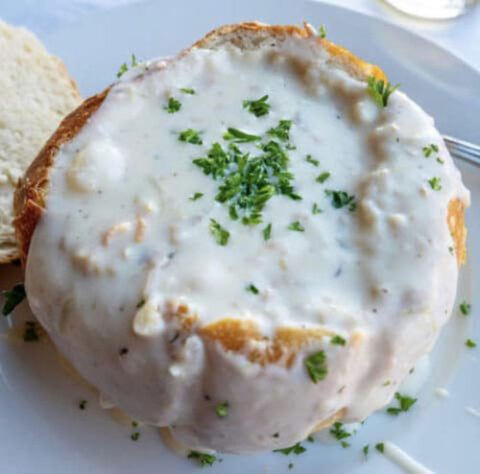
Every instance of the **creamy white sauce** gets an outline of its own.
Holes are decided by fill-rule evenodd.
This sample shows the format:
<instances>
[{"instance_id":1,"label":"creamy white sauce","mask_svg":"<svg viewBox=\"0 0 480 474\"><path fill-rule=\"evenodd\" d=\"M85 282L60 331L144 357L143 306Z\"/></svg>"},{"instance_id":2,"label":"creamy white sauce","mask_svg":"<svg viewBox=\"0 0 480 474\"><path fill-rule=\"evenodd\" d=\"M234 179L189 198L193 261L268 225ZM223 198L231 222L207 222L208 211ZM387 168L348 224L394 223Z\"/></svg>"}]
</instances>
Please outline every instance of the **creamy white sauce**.
<instances>
[{"instance_id":1,"label":"creamy white sauce","mask_svg":"<svg viewBox=\"0 0 480 474\"><path fill-rule=\"evenodd\" d=\"M472 407L465 407L466 412L471 415L475 417L480 418L480 410L478 410Z\"/></svg>"},{"instance_id":2,"label":"creamy white sauce","mask_svg":"<svg viewBox=\"0 0 480 474\"><path fill-rule=\"evenodd\" d=\"M448 390L444 388L440 387L439 387L435 389L435 395L440 398L449 398L450 396L450 394Z\"/></svg>"},{"instance_id":3,"label":"creamy white sauce","mask_svg":"<svg viewBox=\"0 0 480 474\"><path fill-rule=\"evenodd\" d=\"M359 421L389 402L401 382L422 355L429 351L450 313L456 292L457 264L449 249L453 244L446 222L448 202L457 196L468 203L469 196L431 118L402 93L394 92L386 109L379 109L369 96L366 85L327 63L328 56L313 39L291 38L275 48L242 52L234 48L213 51L197 50L167 63L150 64L146 76L133 75L114 86L98 111L78 135L59 151L52 172L47 208L34 233L27 264L26 286L30 305L55 342L83 376L134 419L159 426L172 426L172 432L188 446L238 452L285 447L305 438L315 426L345 407L344 422ZM282 119L292 120L289 169L301 201L275 194L264 207L262 224L251 227L230 219L227 206L214 200L219 184L191 162L205 155L214 141L227 146L222 137L228 126L262 136ZM197 333L178 339L179 329L168 315L182 303L198 316L198 328L227 316L255 321L265 336L272 336L279 327L324 328L347 339L356 334L358 343L335 347L326 339L300 353L291 369L253 364L240 354L229 353L217 344L207 344ZM305 370L303 356L322 348L328 357L328 377L314 385ZM357 210L335 209L324 189L345 191L356 197ZM256 99L268 93L271 113L257 118L241 106L244 99ZM219 246L208 230L213 218L231 233L227 246ZM178 141L179 132L189 128L200 130L203 146ZM444 164L423 156L422 147L435 143ZM170 114L164 109L170 96L182 101L181 111ZM229 400L229 417L222 419L215 414L215 404ZM434 192L427 180L439 176L443 189ZM265 243L261 229L272 222L272 239ZM306 231L297 233L287 227L298 220ZM255 144L240 144L243 151L258 154ZM324 184L315 181L322 172L332 173ZM321 163L317 168L305 160L307 153ZM258 296L246 291L248 283L260 289ZM195 95L182 94L180 87L193 87ZM196 192L204 193L200 200L189 200ZM311 214L314 202L323 212Z\"/></svg>"},{"instance_id":4,"label":"creamy white sauce","mask_svg":"<svg viewBox=\"0 0 480 474\"><path fill-rule=\"evenodd\" d=\"M395 463L401 468L408 474L434 474L434 471L432 471L413 458L395 444L387 440L384 444L384 452L385 456Z\"/></svg>"}]
</instances>

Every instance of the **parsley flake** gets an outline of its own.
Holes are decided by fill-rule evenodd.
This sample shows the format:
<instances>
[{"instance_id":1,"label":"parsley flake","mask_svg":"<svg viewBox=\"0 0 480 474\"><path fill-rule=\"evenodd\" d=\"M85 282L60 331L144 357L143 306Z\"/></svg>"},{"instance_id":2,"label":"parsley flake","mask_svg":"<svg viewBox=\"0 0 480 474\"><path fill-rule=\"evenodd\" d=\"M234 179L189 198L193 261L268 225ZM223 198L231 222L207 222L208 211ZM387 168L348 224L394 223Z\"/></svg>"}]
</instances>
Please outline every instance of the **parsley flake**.
<instances>
[{"instance_id":1,"label":"parsley flake","mask_svg":"<svg viewBox=\"0 0 480 474\"><path fill-rule=\"evenodd\" d=\"M444 160L438 157L437 156L436 160L438 163L443 165L445 163Z\"/></svg>"},{"instance_id":2,"label":"parsley flake","mask_svg":"<svg viewBox=\"0 0 480 474\"><path fill-rule=\"evenodd\" d=\"M23 340L26 342L35 342L40 340L40 339L38 332L39 328L40 330L40 326L37 322L33 321L26 321L25 324L23 336Z\"/></svg>"},{"instance_id":3,"label":"parsley flake","mask_svg":"<svg viewBox=\"0 0 480 474\"><path fill-rule=\"evenodd\" d=\"M370 76L367 81L368 90L370 94L373 99L379 106L383 108L387 106L389 98L394 91L401 85L399 83L394 86L387 82L382 79L377 79L373 76Z\"/></svg>"},{"instance_id":4,"label":"parsley flake","mask_svg":"<svg viewBox=\"0 0 480 474\"><path fill-rule=\"evenodd\" d=\"M438 153L439 149L437 145L435 144L430 144L430 145L423 147L422 150L425 157L430 157L432 153Z\"/></svg>"},{"instance_id":5,"label":"parsley flake","mask_svg":"<svg viewBox=\"0 0 480 474\"><path fill-rule=\"evenodd\" d=\"M323 172L325 173L321 173L316 179L316 182L323 183L331 176L330 172Z\"/></svg>"},{"instance_id":6,"label":"parsley flake","mask_svg":"<svg viewBox=\"0 0 480 474\"><path fill-rule=\"evenodd\" d=\"M117 71L117 78L121 78L122 75L126 73L129 69L129 68L126 62L120 66L118 73ZM135 54L132 54L131 57L131 68L136 67L138 64Z\"/></svg>"},{"instance_id":7,"label":"parsley flake","mask_svg":"<svg viewBox=\"0 0 480 474\"><path fill-rule=\"evenodd\" d=\"M265 95L260 98L256 100L243 100L243 108L246 108L249 112L253 114L257 117L263 116L269 113L270 105L267 101L269 97L268 95Z\"/></svg>"},{"instance_id":8,"label":"parsley flake","mask_svg":"<svg viewBox=\"0 0 480 474\"><path fill-rule=\"evenodd\" d=\"M343 424L339 422L335 422L329 432L333 437L339 441L342 441L341 445L345 448L349 446L349 443L343 441L347 438L351 437L351 433L350 433L343 428Z\"/></svg>"},{"instance_id":9,"label":"parsley flake","mask_svg":"<svg viewBox=\"0 0 480 474\"><path fill-rule=\"evenodd\" d=\"M364 446L362 450L363 454L367 459L369 452L369 446L368 444Z\"/></svg>"},{"instance_id":10,"label":"parsley flake","mask_svg":"<svg viewBox=\"0 0 480 474\"><path fill-rule=\"evenodd\" d=\"M195 90L192 88L182 87L184 88L180 88L180 91L187 94L193 95L195 94Z\"/></svg>"},{"instance_id":11,"label":"parsley flake","mask_svg":"<svg viewBox=\"0 0 480 474\"><path fill-rule=\"evenodd\" d=\"M83 411L84 409L85 411L88 401L84 399L85 400L81 400L78 405L79 409Z\"/></svg>"},{"instance_id":12,"label":"parsley flake","mask_svg":"<svg viewBox=\"0 0 480 474\"><path fill-rule=\"evenodd\" d=\"M200 136L200 132L190 128L180 132L179 137L179 141L190 143L191 144L200 145L204 144Z\"/></svg>"},{"instance_id":13,"label":"parsley flake","mask_svg":"<svg viewBox=\"0 0 480 474\"><path fill-rule=\"evenodd\" d=\"M5 316L9 315L15 308L19 304L25 299L26 295L24 284L20 283L14 286L11 290L6 291L2 291L2 295L3 295L5 299L4 304L2 310L2 314Z\"/></svg>"},{"instance_id":14,"label":"parsley flake","mask_svg":"<svg viewBox=\"0 0 480 474\"><path fill-rule=\"evenodd\" d=\"M322 24L318 29L318 33L319 37L323 39L326 38L327 34L326 28L325 25Z\"/></svg>"},{"instance_id":15,"label":"parsley flake","mask_svg":"<svg viewBox=\"0 0 480 474\"><path fill-rule=\"evenodd\" d=\"M267 131L268 134L277 138L281 140L282 141L287 141L291 140L289 135L292 122L291 120L280 120L277 126L277 127L272 128Z\"/></svg>"},{"instance_id":16,"label":"parsley flake","mask_svg":"<svg viewBox=\"0 0 480 474\"><path fill-rule=\"evenodd\" d=\"M315 215L319 214L323 212L321 208L319 207L317 203L313 203L312 207L312 211L311 211L313 215Z\"/></svg>"},{"instance_id":17,"label":"parsley flake","mask_svg":"<svg viewBox=\"0 0 480 474\"><path fill-rule=\"evenodd\" d=\"M174 113L180 110L182 105L181 102L176 99L172 97L170 97L166 106L165 109L169 113Z\"/></svg>"},{"instance_id":18,"label":"parsley flake","mask_svg":"<svg viewBox=\"0 0 480 474\"><path fill-rule=\"evenodd\" d=\"M310 154L309 153L306 157L306 161L314 166L318 167L319 165L319 161L315 159L314 160Z\"/></svg>"},{"instance_id":19,"label":"parsley flake","mask_svg":"<svg viewBox=\"0 0 480 474\"><path fill-rule=\"evenodd\" d=\"M225 402L217 404L216 408L215 409L217 416L221 418L224 418L228 416L229 405L228 401L225 401Z\"/></svg>"},{"instance_id":20,"label":"parsley flake","mask_svg":"<svg viewBox=\"0 0 480 474\"><path fill-rule=\"evenodd\" d=\"M322 350L311 355L305 359L304 364L308 374L315 385L320 381L324 380L328 373L327 362L327 358L324 351Z\"/></svg>"},{"instance_id":21,"label":"parsley flake","mask_svg":"<svg viewBox=\"0 0 480 474\"><path fill-rule=\"evenodd\" d=\"M263 237L265 241L271 240L270 239L271 237L272 225L270 222L263 230Z\"/></svg>"},{"instance_id":22,"label":"parsley flake","mask_svg":"<svg viewBox=\"0 0 480 474\"><path fill-rule=\"evenodd\" d=\"M189 199L189 200L194 201L198 200L199 199L203 196L203 193L199 192L195 192Z\"/></svg>"},{"instance_id":23,"label":"parsley flake","mask_svg":"<svg viewBox=\"0 0 480 474\"><path fill-rule=\"evenodd\" d=\"M137 431L138 432L133 432L130 437L132 441L138 441L140 437L140 433Z\"/></svg>"},{"instance_id":24,"label":"parsley flake","mask_svg":"<svg viewBox=\"0 0 480 474\"><path fill-rule=\"evenodd\" d=\"M342 337L340 335L336 335L332 337L330 341L332 345L338 345L345 346L346 342L346 340Z\"/></svg>"},{"instance_id":25,"label":"parsley flake","mask_svg":"<svg viewBox=\"0 0 480 474\"><path fill-rule=\"evenodd\" d=\"M463 301L459 306L460 311L462 315L467 316L470 314L471 310L471 304L470 304L465 301Z\"/></svg>"},{"instance_id":26,"label":"parsley flake","mask_svg":"<svg viewBox=\"0 0 480 474\"><path fill-rule=\"evenodd\" d=\"M417 399L407 396L400 394L398 391L395 395L395 399L398 401L399 405L398 407L390 407L385 411L391 415L398 416L400 413L409 411L409 410L417 401Z\"/></svg>"},{"instance_id":27,"label":"parsley flake","mask_svg":"<svg viewBox=\"0 0 480 474\"><path fill-rule=\"evenodd\" d=\"M259 290L258 289L255 285L251 284L249 284L246 288L247 291L251 292L251 293L256 295L259 294Z\"/></svg>"},{"instance_id":28,"label":"parsley flake","mask_svg":"<svg viewBox=\"0 0 480 474\"><path fill-rule=\"evenodd\" d=\"M227 245L228 241L229 241L230 233L219 224L216 220L212 219L210 219L210 223L209 228L211 233L214 237L216 241L219 245L223 246Z\"/></svg>"},{"instance_id":29,"label":"parsley flake","mask_svg":"<svg viewBox=\"0 0 480 474\"><path fill-rule=\"evenodd\" d=\"M283 454L286 455L292 454L299 455L305 452L307 450L299 443L301 442L298 442L294 445L286 448L273 450L273 452L278 452Z\"/></svg>"},{"instance_id":30,"label":"parsley flake","mask_svg":"<svg viewBox=\"0 0 480 474\"><path fill-rule=\"evenodd\" d=\"M434 177L430 179L429 178L428 182L433 190L436 191L440 191L442 188L441 182L441 178L438 177Z\"/></svg>"},{"instance_id":31,"label":"parsley flake","mask_svg":"<svg viewBox=\"0 0 480 474\"><path fill-rule=\"evenodd\" d=\"M325 190L325 195L331 198L331 203L334 208L339 209L348 206L348 211L353 212L356 208L355 196L351 195L344 191L338 191L327 189L329 190Z\"/></svg>"},{"instance_id":32,"label":"parsley flake","mask_svg":"<svg viewBox=\"0 0 480 474\"><path fill-rule=\"evenodd\" d=\"M249 134L240 130L235 128L229 127L225 133L223 134L223 138L228 141L233 141L233 143L246 143L261 140L261 137L257 135Z\"/></svg>"},{"instance_id":33,"label":"parsley flake","mask_svg":"<svg viewBox=\"0 0 480 474\"><path fill-rule=\"evenodd\" d=\"M467 339L465 343L466 347L470 348L471 349L476 347L477 346L476 342L471 339Z\"/></svg>"},{"instance_id":34,"label":"parsley flake","mask_svg":"<svg viewBox=\"0 0 480 474\"><path fill-rule=\"evenodd\" d=\"M377 443L375 446L376 450L379 452L383 454L384 452L384 444L382 441L381 443Z\"/></svg>"},{"instance_id":35,"label":"parsley flake","mask_svg":"<svg viewBox=\"0 0 480 474\"><path fill-rule=\"evenodd\" d=\"M304 226L298 221L294 221L296 222L292 222L288 227L289 230L300 232L304 232L305 230Z\"/></svg>"},{"instance_id":36,"label":"parsley flake","mask_svg":"<svg viewBox=\"0 0 480 474\"><path fill-rule=\"evenodd\" d=\"M207 466L212 466L217 459L218 458L214 455L200 452L196 451L192 451L188 454L188 458L192 459L196 459L198 462L202 467Z\"/></svg>"}]
</instances>

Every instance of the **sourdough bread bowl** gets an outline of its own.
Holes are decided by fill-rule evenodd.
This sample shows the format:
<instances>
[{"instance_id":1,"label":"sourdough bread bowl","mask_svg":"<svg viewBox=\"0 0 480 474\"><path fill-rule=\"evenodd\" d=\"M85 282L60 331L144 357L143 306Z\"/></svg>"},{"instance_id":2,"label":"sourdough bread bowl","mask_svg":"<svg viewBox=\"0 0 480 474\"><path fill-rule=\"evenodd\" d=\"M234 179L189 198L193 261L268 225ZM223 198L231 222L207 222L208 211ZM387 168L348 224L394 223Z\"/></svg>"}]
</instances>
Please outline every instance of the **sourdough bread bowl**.
<instances>
[{"instance_id":1,"label":"sourdough bread bowl","mask_svg":"<svg viewBox=\"0 0 480 474\"><path fill-rule=\"evenodd\" d=\"M15 227L26 274L28 303L62 354L113 403L141 422L170 428L174 436L192 449L247 452L287 447L336 421L360 421L389 402L416 361L431 349L453 306L459 265L466 259L464 213L470 197L432 119L400 91L393 91L382 71L317 35L312 28L245 23L220 27L174 58L142 64L105 91L89 100L63 121L20 182L15 197Z\"/></svg>"}]
</instances>

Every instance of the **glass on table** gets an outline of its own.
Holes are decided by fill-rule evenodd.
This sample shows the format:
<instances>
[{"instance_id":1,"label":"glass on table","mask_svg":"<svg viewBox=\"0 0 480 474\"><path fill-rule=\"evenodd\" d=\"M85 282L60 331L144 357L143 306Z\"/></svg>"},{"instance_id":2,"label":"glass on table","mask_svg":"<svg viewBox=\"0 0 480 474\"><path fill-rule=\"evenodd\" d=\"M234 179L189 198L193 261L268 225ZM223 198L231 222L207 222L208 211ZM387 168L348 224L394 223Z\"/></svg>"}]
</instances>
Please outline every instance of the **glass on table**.
<instances>
[{"instance_id":1,"label":"glass on table","mask_svg":"<svg viewBox=\"0 0 480 474\"><path fill-rule=\"evenodd\" d=\"M421 18L436 20L447 19L453 18L461 15L468 11L476 2L478 0L383 0L387 3L406 14Z\"/></svg>"}]
</instances>

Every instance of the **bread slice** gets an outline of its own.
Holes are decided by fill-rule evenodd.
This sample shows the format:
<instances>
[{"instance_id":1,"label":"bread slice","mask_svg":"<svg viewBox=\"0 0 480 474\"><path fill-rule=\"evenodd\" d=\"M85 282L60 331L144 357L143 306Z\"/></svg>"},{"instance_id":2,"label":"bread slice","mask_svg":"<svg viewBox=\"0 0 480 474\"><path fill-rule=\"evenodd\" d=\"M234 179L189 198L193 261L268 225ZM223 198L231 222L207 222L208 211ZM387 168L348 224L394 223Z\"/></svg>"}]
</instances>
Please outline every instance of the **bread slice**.
<instances>
[{"instance_id":1,"label":"bread slice","mask_svg":"<svg viewBox=\"0 0 480 474\"><path fill-rule=\"evenodd\" d=\"M0 110L0 263L6 263L19 257L12 223L13 215L12 203L14 190L18 180L65 115L78 106L81 100L76 84L69 76L64 64L56 57L49 54L39 40L30 32L23 28L14 27L0 21L0 101L1 105Z\"/></svg>"}]
</instances>

